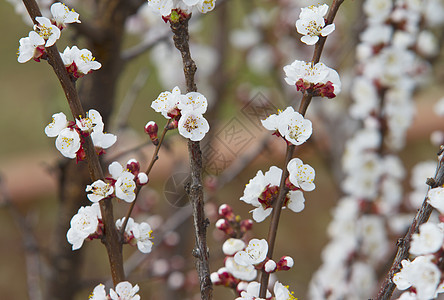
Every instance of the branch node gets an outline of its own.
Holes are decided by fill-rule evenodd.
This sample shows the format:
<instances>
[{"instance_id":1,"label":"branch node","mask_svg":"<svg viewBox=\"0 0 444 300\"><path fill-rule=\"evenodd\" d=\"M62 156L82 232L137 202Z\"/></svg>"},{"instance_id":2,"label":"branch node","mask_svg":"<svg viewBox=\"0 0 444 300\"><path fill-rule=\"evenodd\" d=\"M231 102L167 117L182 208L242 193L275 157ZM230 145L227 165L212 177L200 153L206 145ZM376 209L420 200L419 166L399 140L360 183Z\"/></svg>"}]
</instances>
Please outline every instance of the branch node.
<instances>
[{"instance_id":1,"label":"branch node","mask_svg":"<svg viewBox=\"0 0 444 300\"><path fill-rule=\"evenodd\" d=\"M426 183L428 185L433 188L434 187L435 187L437 183L435 179L433 178L427 178Z\"/></svg>"}]
</instances>

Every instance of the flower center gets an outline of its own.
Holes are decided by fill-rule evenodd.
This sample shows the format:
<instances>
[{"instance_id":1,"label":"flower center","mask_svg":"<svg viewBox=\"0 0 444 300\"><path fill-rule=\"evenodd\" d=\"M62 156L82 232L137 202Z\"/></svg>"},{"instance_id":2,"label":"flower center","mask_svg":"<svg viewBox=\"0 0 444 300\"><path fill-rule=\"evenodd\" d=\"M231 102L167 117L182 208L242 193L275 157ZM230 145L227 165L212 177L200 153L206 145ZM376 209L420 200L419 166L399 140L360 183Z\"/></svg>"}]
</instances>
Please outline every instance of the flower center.
<instances>
[{"instance_id":1,"label":"flower center","mask_svg":"<svg viewBox=\"0 0 444 300\"><path fill-rule=\"evenodd\" d=\"M89 55L85 55L84 54L80 55L80 58L86 63L87 63L94 60L94 56L92 59Z\"/></svg>"},{"instance_id":2,"label":"flower center","mask_svg":"<svg viewBox=\"0 0 444 300\"><path fill-rule=\"evenodd\" d=\"M45 39L50 39L48 38L52 35L52 31L51 28L44 25L41 25L37 28L39 28L39 30L38 34Z\"/></svg>"},{"instance_id":3,"label":"flower center","mask_svg":"<svg viewBox=\"0 0 444 300\"><path fill-rule=\"evenodd\" d=\"M264 209L266 209L272 207L275 199L277 198L279 190L279 187L277 186L270 186L270 184L266 186L266 187L259 197L258 200L260 202Z\"/></svg>"},{"instance_id":4,"label":"flower center","mask_svg":"<svg viewBox=\"0 0 444 300\"><path fill-rule=\"evenodd\" d=\"M309 35L312 36L317 36L321 34L322 26L317 24L316 21L312 20L313 21L310 21L306 27L306 31L307 30Z\"/></svg>"},{"instance_id":5,"label":"flower center","mask_svg":"<svg viewBox=\"0 0 444 300\"><path fill-rule=\"evenodd\" d=\"M297 141L300 134L300 130L299 126L295 125L291 126L288 126L288 130L289 130L288 136L292 139L296 140Z\"/></svg>"},{"instance_id":6,"label":"flower center","mask_svg":"<svg viewBox=\"0 0 444 300\"><path fill-rule=\"evenodd\" d=\"M194 116L189 116L185 122L184 127L189 133L197 128L198 128L198 122L197 118L193 117Z\"/></svg>"},{"instance_id":7,"label":"flower center","mask_svg":"<svg viewBox=\"0 0 444 300\"><path fill-rule=\"evenodd\" d=\"M63 137L62 136L62 141L61 148L64 149L65 147L68 148L72 145L73 141L73 138Z\"/></svg>"}]
</instances>

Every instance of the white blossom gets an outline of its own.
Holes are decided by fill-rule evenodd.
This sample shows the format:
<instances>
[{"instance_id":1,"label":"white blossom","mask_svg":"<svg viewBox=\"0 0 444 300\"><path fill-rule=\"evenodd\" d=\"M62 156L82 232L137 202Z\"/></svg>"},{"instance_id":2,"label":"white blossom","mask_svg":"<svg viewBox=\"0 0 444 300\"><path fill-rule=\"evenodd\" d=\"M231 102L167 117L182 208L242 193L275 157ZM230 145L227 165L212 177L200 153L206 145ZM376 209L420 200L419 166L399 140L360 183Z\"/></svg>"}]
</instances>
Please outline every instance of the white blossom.
<instances>
[{"instance_id":1,"label":"white blossom","mask_svg":"<svg viewBox=\"0 0 444 300\"><path fill-rule=\"evenodd\" d=\"M19 63L24 63L28 61L32 58L35 57L39 57L39 53L40 55L44 49L42 47L45 43L45 42L44 38L34 31L30 31L28 37L22 38L19 41L20 47L19 45L18 55L17 59Z\"/></svg>"},{"instance_id":2,"label":"white blossom","mask_svg":"<svg viewBox=\"0 0 444 300\"><path fill-rule=\"evenodd\" d=\"M117 138L114 134L108 133L103 132L104 128L104 124L101 116L99 112L94 109L90 109L86 114L85 118L76 119L76 124L80 130L91 133L91 137L94 145L99 148L106 149L112 146L116 142Z\"/></svg>"},{"instance_id":3,"label":"white blossom","mask_svg":"<svg viewBox=\"0 0 444 300\"><path fill-rule=\"evenodd\" d=\"M232 238L228 238L224 243L222 247L223 252L225 255L229 255L231 256L240 251L244 249L246 245L245 246L245 242L240 239Z\"/></svg>"},{"instance_id":4,"label":"white blossom","mask_svg":"<svg viewBox=\"0 0 444 300\"><path fill-rule=\"evenodd\" d=\"M80 77L100 68L101 68L101 63L95 60L91 52L87 49L80 49L76 46L71 47L73 48L66 47L63 53L60 53L65 66L69 71L73 72L75 77Z\"/></svg>"},{"instance_id":5,"label":"white blossom","mask_svg":"<svg viewBox=\"0 0 444 300\"><path fill-rule=\"evenodd\" d=\"M87 185L86 189L84 190L87 192L93 192L86 195L91 202L97 202L109 196L114 192L114 188L108 183L103 182L105 181L99 180L98 180L91 184L92 185Z\"/></svg>"},{"instance_id":6,"label":"white blossom","mask_svg":"<svg viewBox=\"0 0 444 300\"><path fill-rule=\"evenodd\" d=\"M274 285L274 287L273 291L275 296L275 300L287 300L298 299L294 297L293 292L290 292L288 288L288 286L285 286L278 281L276 281Z\"/></svg>"},{"instance_id":7,"label":"white blossom","mask_svg":"<svg viewBox=\"0 0 444 300\"><path fill-rule=\"evenodd\" d=\"M401 262L402 266L401 271L395 274L393 280L399 290L404 290L412 286L416 289L416 293L417 299L425 300L434 298L441 278L441 272L435 263L431 262L433 258L432 254L427 256L418 256L411 262L404 260Z\"/></svg>"},{"instance_id":8,"label":"white blossom","mask_svg":"<svg viewBox=\"0 0 444 300\"><path fill-rule=\"evenodd\" d=\"M136 184L134 180L135 176L130 172L126 170L117 162L112 162L108 168L109 172L114 179L116 179L114 186L116 197L123 200L127 202L133 202L136 197L135 192Z\"/></svg>"},{"instance_id":9,"label":"white blossom","mask_svg":"<svg viewBox=\"0 0 444 300\"><path fill-rule=\"evenodd\" d=\"M264 268L265 272L270 273L275 271L277 266L275 261L274 263L274 261L270 259L271 260L269 260L264 264Z\"/></svg>"},{"instance_id":10,"label":"white blossom","mask_svg":"<svg viewBox=\"0 0 444 300\"><path fill-rule=\"evenodd\" d=\"M150 240L154 237L152 237L152 231L151 227L148 223L144 222L141 222L137 228L137 229L133 230L134 236L137 242L137 246L139 250L143 253L150 253L152 249L153 242Z\"/></svg>"},{"instance_id":11,"label":"white blossom","mask_svg":"<svg viewBox=\"0 0 444 300\"><path fill-rule=\"evenodd\" d=\"M234 259L239 265L245 266L258 264L264 261L266 257L268 250L268 242L264 239L257 239L250 240L248 245L244 251L240 251L235 254Z\"/></svg>"},{"instance_id":12,"label":"white blossom","mask_svg":"<svg viewBox=\"0 0 444 300\"><path fill-rule=\"evenodd\" d=\"M70 222L71 226L67 233L67 239L70 244L72 244L72 250L76 250L80 248L83 244L84 240L90 235L96 232L98 224L99 224L98 220L101 216L100 208L98 203L95 203L90 206L81 207L76 215L73 216Z\"/></svg>"},{"instance_id":13,"label":"white blossom","mask_svg":"<svg viewBox=\"0 0 444 300\"><path fill-rule=\"evenodd\" d=\"M106 294L105 287L103 284L98 284L94 289L92 293L89 297L89 300L106 300L108 299Z\"/></svg>"},{"instance_id":14,"label":"white blossom","mask_svg":"<svg viewBox=\"0 0 444 300\"><path fill-rule=\"evenodd\" d=\"M152 231L151 227L148 223L144 222L140 223L136 223L133 218L129 218L127 224L125 228L125 233L127 234L131 244L136 244L139 250L143 253L150 253L152 249L153 242L151 241L152 237ZM125 218L123 218L116 221L116 227L119 231L122 228Z\"/></svg>"},{"instance_id":15,"label":"white blossom","mask_svg":"<svg viewBox=\"0 0 444 300\"><path fill-rule=\"evenodd\" d=\"M168 115L176 109L178 109L178 106L184 96L182 95L180 90L178 86L174 87L176 88L173 88L172 92L166 91L161 93L157 98L157 99L152 102L151 106L156 112L160 112L165 118L169 119L172 117Z\"/></svg>"},{"instance_id":16,"label":"white blossom","mask_svg":"<svg viewBox=\"0 0 444 300\"><path fill-rule=\"evenodd\" d=\"M201 141L209 130L209 125L208 121L204 118L202 114L196 113L192 111L185 111L181 116L178 123L178 128L179 132L182 136L191 140L192 141Z\"/></svg>"},{"instance_id":17,"label":"white blossom","mask_svg":"<svg viewBox=\"0 0 444 300\"><path fill-rule=\"evenodd\" d=\"M273 194L277 196L278 187L280 183L280 179L282 175L282 170L275 166L273 166L264 174L259 170L254 178L252 178L246 186L243 195L240 200L257 207L251 211L253 214L253 219L257 222L262 222L265 218L271 214L272 208L272 202L274 201ZM264 199L260 199L261 196L267 188L269 190L268 194L271 194L271 199L266 198Z\"/></svg>"},{"instance_id":18,"label":"white blossom","mask_svg":"<svg viewBox=\"0 0 444 300\"><path fill-rule=\"evenodd\" d=\"M296 22L296 27L298 32L304 36L301 39L301 41L308 45L314 45L319 39L319 35L323 36L327 36L335 30L335 24L330 24L325 27L325 22L324 17L328 10L328 5L324 4L323 5L315 6L313 5L308 7L302 8L300 13L299 18Z\"/></svg>"},{"instance_id":19,"label":"white blossom","mask_svg":"<svg viewBox=\"0 0 444 300\"><path fill-rule=\"evenodd\" d=\"M55 142L56 148L60 151L62 155L68 158L76 158L76 154L78 150L79 150L81 146L80 141L80 137L77 131L71 128L66 128L61 131L57 137Z\"/></svg>"},{"instance_id":20,"label":"white blossom","mask_svg":"<svg viewBox=\"0 0 444 300\"><path fill-rule=\"evenodd\" d=\"M253 281L248 284L246 291L242 291L241 293L241 297L236 298L236 300L264 300L266 299L260 298L259 297L260 287L260 283L256 282L257 281ZM267 289L266 298L271 298L272 295Z\"/></svg>"},{"instance_id":21,"label":"white blossom","mask_svg":"<svg viewBox=\"0 0 444 300\"><path fill-rule=\"evenodd\" d=\"M52 122L45 127L45 134L49 137L54 137L58 136L61 131L67 127L68 123L66 116L63 112L61 112L52 115Z\"/></svg>"},{"instance_id":22,"label":"white blossom","mask_svg":"<svg viewBox=\"0 0 444 300\"><path fill-rule=\"evenodd\" d=\"M380 0L368 0L364 2L364 11L370 20L371 22L375 22L382 23L388 18L390 13L392 9L393 4L392 1Z\"/></svg>"},{"instance_id":23,"label":"white blossom","mask_svg":"<svg viewBox=\"0 0 444 300\"><path fill-rule=\"evenodd\" d=\"M327 92L320 89L327 88L326 84L330 81L333 89L331 92L335 95L326 96L330 98L336 96L340 93L341 89L341 82L338 74L335 70L328 67L324 64L320 62L314 65L310 62L296 60L290 65L284 66L285 76L286 74L285 81L290 85L297 85L298 81L301 80L305 83L312 85L323 84L319 88L323 94Z\"/></svg>"},{"instance_id":24,"label":"white blossom","mask_svg":"<svg viewBox=\"0 0 444 300\"><path fill-rule=\"evenodd\" d=\"M315 170L311 166L307 164L303 164L302 160L298 158L294 158L288 162L287 168L289 172L289 179L292 184L297 187L305 191L311 191L315 189L315 184L313 183L315 176Z\"/></svg>"},{"instance_id":25,"label":"white blossom","mask_svg":"<svg viewBox=\"0 0 444 300\"><path fill-rule=\"evenodd\" d=\"M248 265L246 266L238 264L233 257L227 257L225 261L225 267L229 273L231 273L234 277L239 279L241 280L250 281L256 278L257 274L257 271L253 265Z\"/></svg>"},{"instance_id":26,"label":"white blossom","mask_svg":"<svg viewBox=\"0 0 444 300\"><path fill-rule=\"evenodd\" d=\"M116 197L125 201L129 203L134 201L136 197L135 192L136 184L134 180L134 175L130 172L124 171L122 175L118 177L117 181L115 183L115 189Z\"/></svg>"},{"instance_id":27,"label":"white blossom","mask_svg":"<svg viewBox=\"0 0 444 300\"><path fill-rule=\"evenodd\" d=\"M429 204L439 211L442 215L444 212L444 188L442 187L435 187L437 188L430 189L428 192L427 196L428 200L427 200Z\"/></svg>"},{"instance_id":28,"label":"white blossom","mask_svg":"<svg viewBox=\"0 0 444 300\"><path fill-rule=\"evenodd\" d=\"M53 25L49 19L45 17L36 17L35 20L40 24L34 26L34 30L46 41L45 47L49 47L55 44L55 43L60 37L60 30L57 26Z\"/></svg>"},{"instance_id":29,"label":"white blossom","mask_svg":"<svg viewBox=\"0 0 444 300\"><path fill-rule=\"evenodd\" d=\"M274 131L278 130L280 135L284 137L288 141L295 145L299 145L304 143L312 134L312 124L310 120L304 118L301 114L297 112L290 106L286 108L283 112L279 112L278 114L273 114L269 116L266 120L261 120L262 124L266 129Z\"/></svg>"},{"instance_id":30,"label":"white blossom","mask_svg":"<svg viewBox=\"0 0 444 300\"><path fill-rule=\"evenodd\" d=\"M196 92L190 92L185 95L179 98L179 102L177 105L178 109L180 109L182 114L186 112L193 112L196 114L204 114L206 111L208 106L208 102L204 95L200 93Z\"/></svg>"},{"instance_id":31,"label":"white blossom","mask_svg":"<svg viewBox=\"0 0 444 300\"><path fill-rule=\"evenodd\" d=\"M180 9L188 13L195 7L202 13L206 13L214 9L216 0L148 0L149 5L153 11L165 17L171 14L171 10L176 9Z\"/></svg>"},{"instance_id":32,"label":"white blossom","mask_svg":"<svg viewBox=\"0 0 444 300\"><path fill-rule=\"evenodd\" d=\"M412 239L410 247L409 252L414 255L421 255L432 254L438 251L443 246L444 240L444 233L442 229L439 225L429 222L419 225L419 233L412 234Z\"/></svg>"},{"instance_id":33,"label":"white blossom","mask_svg":"<svg viewBox=\"0 0 444 300\"><path fill-rule=\"evenodd\" d=\"M98 131L102 131L104 127L104 124L102 118L100 114L97 110L93 109L90 109L86 114L85 118L76 119L76 124L79 128L82 131L87 132Z\"/></svg>"},{"instance_id":34,"label":"white blossom","mask_svg":"<svg viewBox=\"0 0 444 300\"><path fill-rule=\"evenodd\" d=\"M62 27L60 28L66 27L66 24L71 23L82 23L79 19L79 14L77 13L73 10L69 10L69 9L66 5L59 2L57 2L52 5L50 9L57 26Z\"/></svg>"},{"instance_id":35,"label":"white blossom","mask_svg":"<svg viewBox=\"0 0 444 300\"><path fill-rule=\"evenodd\" d=\"M116 286L116 290L110 289L110 295L111 300L140 300L140 296L136 293L139 291L139 287L137 284L133 287L131 283L127 281L119 282Z\"/></svg>"}]
</instances>

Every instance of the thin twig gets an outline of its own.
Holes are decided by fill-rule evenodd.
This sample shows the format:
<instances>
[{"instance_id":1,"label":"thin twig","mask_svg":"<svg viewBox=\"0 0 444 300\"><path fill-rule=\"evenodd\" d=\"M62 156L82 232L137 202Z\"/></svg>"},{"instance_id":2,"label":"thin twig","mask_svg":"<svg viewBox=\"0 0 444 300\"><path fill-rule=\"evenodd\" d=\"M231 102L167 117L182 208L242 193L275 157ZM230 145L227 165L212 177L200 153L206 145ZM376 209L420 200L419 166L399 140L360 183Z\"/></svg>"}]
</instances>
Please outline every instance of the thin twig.
<instances>
[{"instance_id":1,"label":"thin twig","mask_svg":"<svg viewBox=\"0 0 444 300\"><path fill-rule=\"evenodd\" d=\"M147 177L149 175L155 163L158 159L159 158L158 154L161 146L164 140L166 134L169 129L170 119L168 119L161 136L160 140L153 153L152 158L148 167L145 173L146 173ZM126 215L124 222L120 231L121 234L123 235L124 232L130 216L135 205L137 198L142 186L137 186L136 191L135 190L136 197L134 201L131 204Z\"/></svg>"},{"instance_id":2,"label":"thin twig","mask_svg":"<svg viewBox=\"0 0 444 300\"><path fill-rule=\"evenodd\" d=\"M122 249L122 245L114 223L113 210L111 199L106 199L99 202L101 210L102 218L105 228L105 232L103 240L107 250L110 264L113 281L115 285L124 280ZM75 85L74 81L72 81L66 69L55 44L45 49L48 56L48 62L52 67L60 82L63 89L74 119L80 116L85 116ZM83 145L85 152L91 178L94 182L99 179L104 179L103 172L96 152L90 136L84 138L85 142ZM35 0L23 0L29 14L33 22L37 24L35 18L42 15Z\"/></svg>"}]
</instances>

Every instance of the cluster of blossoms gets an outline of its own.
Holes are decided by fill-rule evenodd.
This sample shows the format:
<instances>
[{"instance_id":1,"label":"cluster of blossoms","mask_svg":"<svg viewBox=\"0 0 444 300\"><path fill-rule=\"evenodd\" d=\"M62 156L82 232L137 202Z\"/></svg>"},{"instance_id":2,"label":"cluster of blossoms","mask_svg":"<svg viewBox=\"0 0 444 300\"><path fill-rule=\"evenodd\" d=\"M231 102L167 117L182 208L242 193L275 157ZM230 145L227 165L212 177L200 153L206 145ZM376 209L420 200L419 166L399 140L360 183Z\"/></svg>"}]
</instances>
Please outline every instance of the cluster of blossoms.
<instances>
[{"instance_id":1,"label":"cluster of blossoms","mask_svg":"<svg viewBox=\"0 0 444 300\"><path fill-rule=\"evenodd\" d=\"M184 137L194 141L199 141L203 139L205 135L209 130L209 126L208 122L203 115L206 111L208 106L208 102L204 95L197 92L190 92L184 95L180 91L179 87L176 86L171 92L167 91L160 94L157 99L153 101L151 106L156 112L160 112L166 119L172 119L170 126L172 128L178 128L179 133Z\"/></svg>"},{"instance_id":2,"label":"cluster of blossoms","mask_svg":"<svg viewBox=\"0 0 444 300\"><path fill-rule=\"evenodd\" d=\"M124 281L117 284L115 290L111 288L108 296L106 293L105 286L102 284L97 285L94 289L92 293L89 297L90 300L140 300L140 296L136 293L139 291L139 287L137 284L133 286L129 281Z\"/></svg>"},{"instance_id":3,"label":"cluster of blossoms","mask_svg":"<svg viewBox=\"0 0 444 300\"><path fill-rule=\"evenodd\" d=\"M219 269L218 271L211 274L211 279L214 285L221 285L235 290L241 297L240 299L256 299L259 295L259 283L255 281L257 274L257 270L264 270L268 273L273 273L279 271L285 271L293 267L294 262L292 258L288 256L284 256L277 262L267 258L268 244L266 240L251 239L247 246L242 239L236 238L229 238L224 243L222 247L223 252L226 256L225 261L225 266ZM227 206L223 204L222 210L226 210ZM271 293L267 292L267 298L271 297ZM275 295L280 294L275 291ZM282 298L285 299L292 299L290 298Z\"/></svg>"},{"instance_id":4,"label":"cluster of blossoms","mask_svg":"<svg viewBox=\"0 0 444 300\"><path fill-rule=\"evenodd\" d=\"M101 215L100 208L98 203L94 203L90 206L86 206L79 209L77 214L72 217L70 224L71 226L67 233L67 240L72 246L72 250L77 250L81 248L85 240L99 239L103 237L104 226ZM124 240L123 242L137 247L143 253L150 253L152 248L152 231L150 226L147 222L137 223L131 218L130 218L125 229ZM116 226L119 230L123 223L124 219L116 220Z\"/></svg>"},{"instance_id":5,"label":"cluster of blossoms","mask_svg":"<svg viewBox=\"0 0 444 300\"><path fill-rule=\"evenodd\" d=\"M213 10L215 6L216 0L148 0L148 4L153 11L163 16L163 17L167 17L171 15L173 11L185 13L190 14L193 8L197 8L201 13L206 13Z\"/></svg>"},{"instance_id":6,"label":"cluster of blossoms","mask_svg":"<svg viewBox=\"0 0 444 300\"><path fill-rule=\"evenodd\" d=\"M120 163L116 162L111 163L108 168L111 177L104 178L106 182L99 180L87 186L86 191L91 192L87 196L91 202L96 202L109 197L116 197L129 203L133 202L136 197L135 190L137 185L141 186L148 182L148 177L144 172L140 172L140 163L134 159L130 159L127 163L125 169Z\"/></svg>"},{"instance_id":7,"label":"cluster of blossoms","mask_svg":"<svg viewBox=\"0 0 444 300\"><path fill-rule=\"evenodd\" d=\"M291 64L284 67L286 76L285 81L290 85L295 85L298 91L309 94L314 97L318 96L330 98L336 97L341 92L341 82L338 73L321 62L315 63L296 60ZM309 45L313 45L317 43L319 39L319 35L326 36L332 32L335 28L335 24L325 25L324 15L328 12L328 5L324 4L319 6L311 6L302 8L299 18L296 22L297 31L304 35L300 40Z\"/></svg>"},{"instance_id":8,"label":"cluster of blossoms","mask_svg":"<svg viewBox=\"0 0 444 300\"><path fill-rule=\"evenodd\" d=\"M91 240L96 238L100 238L103 234L103 223L101 219L100 207L98 202L109 197L116 197L129 203L134 201L136 197L135 190L138 184L140 186L148 183L148 178L146 174L140 171L140 164L134 159L130 159L126 165L126 170L119 162L114 162L110 164L108 169L111 176L102 180L98 180L86 187L87 197L93 203L91 206L81 207L78 212L71 220L71 226L67 234L68 241L72 246L73 250L77 250L82 246L85 239ZM150 225L144 222L138 224L130 217L125 228L124 238L124 242L133 245L137 245L138 249L143 253L147 253L151 252L152 242L150 241L152 232ZM124 222L124 218L116 221L116 227L120 230Z\"/></svg>"},{"instance_id":9,"label":"cluster of blossoms","mask_svg":"<svg viewBox=\"0 0 444 300\"><path fill-rule=\"evenodd\" d=\"M353 103L349 110L352 117L361 121L363 125L346 144L342 165L345 175L341 188L346 194L339 202L333 213L333 220L327 229L331 240L322 253L323 263L313 277L310 287L310 299L336 299L340 298L357 299L368 298L374 293L377 282L377 274L390 252L389 235L402 235L411 219L408 215L399 215L403 199L402 184L405 172L401 161L395 154L404 144L406 130L411 124L415 110L412 98L413 92L427 68L426 64L414 50L421 54L432 53L423 48L431 48L433 43L430 39L428 45L419 43L419 22L425 21L425 24L436 24L435 14L428 15L431 3L437 6L437 12L441 10L435 1L425 1L420 5L415 1L396 1L366 0L363 5L368 26L360 36L361 41L357 48L358 74L353 81L351 91ZM421 177L423 186L425 177Z\"/></svg>"},{"instance_id":10,"label":"cluster of blossoms","mask_svg":"<svg viewBox=\"0 0 444 300\"><path fill-rule=\"evenodd\" d=\"M85 153L82 146L84 142L84 137L91 136L91 138L98 154L103 154L105 149L109 148L116 142L117 138L115 135L108 133L104 133L104 124L101 116L99 112L93 109L92 109L87 112L85 119L81 117L75 121L68 121L66 115L62 112L54 114L52 117L52 122L45 127L45 132L48 137L57 137L55 142L56 148L60 151L62 155L68 158L75 158L79 161L85 159Z\"/></svg>"},{"instance_id":11,"label":"cluster of blossoms","mask_svg":"<svg viewBox=\"0 0 444 300\"><path fill-rule=\"evenodd\" d=\"M36 21L39 25L34 25L34 30L29 32L29 37L21 38L19 42L18 58L18 62L24 63L32 59L38 62L42 59L47 59L46 48L54 45L56 41L60 38L61 32L69 23L80 23L79 16L74 10L70 10L67 6L59 2L52 4L50 10L52 14L52 20L45 17L36 17ZM82 76L100 68L101 64L95 60L90 51L86 49L81 50L74 46L71 48L67 47L64 52L60 54L67 70L71 74L76 78L82 77Z\"/></svg>"},{"instance_id":12,"label":"cluster of blossoms","mask_svg":"<svg viewBox=\"0 0 444 300\"><path fill-rule=\"evenodd\" d=\"M271 260L266 257L268 250L268 244L266 240L251 239L247 245L241 238L252 228L252 220L241 220L240 217L235 215L229 205L224 204L219 207L219 214L222 218L217 221L216 227L228 235L229 237L224 243L222 247L223 252L226 256L224 266L217 271L211 274L211 279L213 284L227 287L235 290L242 299L254 299L246 296L258 298L259 294L259 283L254 281L257 277L258 271L262 269L269 273L288 270L293 266L294 262L292 258L288 256L284 256L277 262ZM282 293L275 290L276 295Z\"/></svg>"},{"instance_id":13,"label":"cluster of blossoms","mask_svg":"<svg viewBox=\"0 0 444 300\"><path fill-rule=\"evenodd\" d=\"M261 222L271 214L274 203L278 197L280 180L282 176L282 170L275 166L273 166L264 174L259 170L254 178L249 181L244 190L244 195L239 199L256 207L252 212L253 219L257 222ZM297 158L294 158L288 163L287 168L289 172L289 176L286 180L286 184L289 189L284 201L283 206L295 212L301 212L305 206L304 204L305 200L302 191L310 191L314 190L315 186L313 182L315 177L315 173L314 169Z\"/></svg>"}]
</instances>

